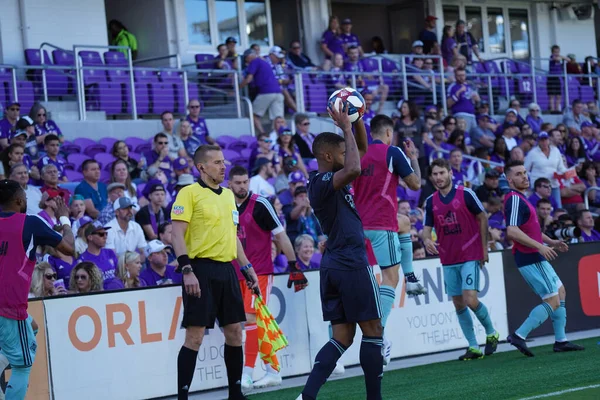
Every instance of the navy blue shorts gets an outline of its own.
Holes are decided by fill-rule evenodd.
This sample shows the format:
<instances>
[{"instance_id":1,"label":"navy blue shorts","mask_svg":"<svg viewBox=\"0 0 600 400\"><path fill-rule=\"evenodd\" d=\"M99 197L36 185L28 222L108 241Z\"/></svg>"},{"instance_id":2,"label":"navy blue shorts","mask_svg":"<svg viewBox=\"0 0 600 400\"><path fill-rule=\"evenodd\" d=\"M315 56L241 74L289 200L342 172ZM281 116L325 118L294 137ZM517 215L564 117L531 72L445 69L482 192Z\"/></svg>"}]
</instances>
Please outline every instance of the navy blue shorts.
<instances>
[{"instance_id":1,"label":"navy blue shorts","mask_svg":"<svg viewBox=\"0 0 600 400\"><path fill-rule=\"evenodd\" d=\"M371 267L344 270L324 268L320 268L320 290L323 316L323 320L335 323L352 323L380 319L383 315L381 310L379 288Z\"/></svg>"}]
</instances>

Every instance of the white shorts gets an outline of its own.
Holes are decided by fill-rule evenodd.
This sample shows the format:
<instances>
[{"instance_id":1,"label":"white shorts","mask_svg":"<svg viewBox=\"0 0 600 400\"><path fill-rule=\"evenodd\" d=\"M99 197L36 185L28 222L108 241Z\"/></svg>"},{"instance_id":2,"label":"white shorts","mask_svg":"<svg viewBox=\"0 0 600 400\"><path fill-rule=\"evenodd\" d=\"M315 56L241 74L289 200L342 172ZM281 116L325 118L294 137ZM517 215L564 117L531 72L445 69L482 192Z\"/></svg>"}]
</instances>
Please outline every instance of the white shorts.
<instances>
[{"instance_id":1,"label":"white shorts","mask_svg":"<svg viewBox=\"0 0 600 400\"><path fill-rule=\"evenodd\" d=\"M284 98L283 94L279 93L270 93L268 94L261 94L257 95L253 102L253 113L259 117L263 117L268 110L270 120L274 120L276 117L284 115Z\"/></svg>"}]
</instances>

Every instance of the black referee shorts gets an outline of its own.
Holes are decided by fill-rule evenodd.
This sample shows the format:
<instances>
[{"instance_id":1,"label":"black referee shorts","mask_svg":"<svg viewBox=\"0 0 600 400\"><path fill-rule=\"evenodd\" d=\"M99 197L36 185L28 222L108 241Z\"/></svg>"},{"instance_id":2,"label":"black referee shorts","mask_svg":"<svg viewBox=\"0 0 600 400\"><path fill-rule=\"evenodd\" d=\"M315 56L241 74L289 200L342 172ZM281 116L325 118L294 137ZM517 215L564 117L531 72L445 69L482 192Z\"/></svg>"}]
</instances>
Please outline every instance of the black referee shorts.
<instances>
[{"instance_id":1,"label":"black referee shorts","mask_svg":"<svg viewBox=\"0 0 600 400\"><path fill-rule=\"evenodd\" d=\"M191 264L193 271L199 282L201 293L200 298L187 295L184 285L182 290L184 307L182 325L185 328L193 326L213 328L216 318L221 327L227 325L246 321L244 307L238 279L233 266L230 262L221 262L205 259L192 259Z\"/></svg>"}]
</instances>

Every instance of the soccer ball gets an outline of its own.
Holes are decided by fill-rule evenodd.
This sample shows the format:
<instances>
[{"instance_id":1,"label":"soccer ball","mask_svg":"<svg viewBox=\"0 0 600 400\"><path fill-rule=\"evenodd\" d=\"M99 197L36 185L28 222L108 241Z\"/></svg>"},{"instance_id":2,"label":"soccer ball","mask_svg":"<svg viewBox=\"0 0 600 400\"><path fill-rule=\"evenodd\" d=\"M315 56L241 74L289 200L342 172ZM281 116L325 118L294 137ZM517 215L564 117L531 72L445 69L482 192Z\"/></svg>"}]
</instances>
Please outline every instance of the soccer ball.
<instances>
[{"instance_id":1,"label":"soccer ball","mask_svg":"<svg viewBox=\"0 0 600 400\"><path fill-rule=\"evenodd\" d=\"M347 102L349 106L348 114L351 123L355 122L362 117L365 111L365 101L361 94L356 90L347 86L346 88L340 89L331 94L328 101L328 108L339 109L340 102Z\"/></svg>"}]
</instances>

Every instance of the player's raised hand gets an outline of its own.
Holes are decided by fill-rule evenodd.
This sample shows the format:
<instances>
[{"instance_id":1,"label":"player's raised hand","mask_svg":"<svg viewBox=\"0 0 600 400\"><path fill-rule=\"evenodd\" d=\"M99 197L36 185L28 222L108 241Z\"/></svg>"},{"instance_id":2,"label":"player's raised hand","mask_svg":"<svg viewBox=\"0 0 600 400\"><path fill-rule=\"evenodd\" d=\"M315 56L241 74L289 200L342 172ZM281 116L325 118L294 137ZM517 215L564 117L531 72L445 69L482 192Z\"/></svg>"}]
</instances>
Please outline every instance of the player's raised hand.
<instances>
[{"instance_id":1,"label":"player's raised hand","mask_svg":"<svg viewBox=\"0 0 600 400\"><path fill-rule=\"evenodd\" d=\"M567 243L563 241L559 240L554 240L551 246L553 248L561 252L567 252L569 248Z\"/></svg>"},{"instance_id":2,"label":"player's raised hand","mask_svg":"<svg viewBox=\"0 0 600 400\"><path fill-rule=\"evenodd\" d=\"M426 239L424 243L426 249L428 253L434 255L438 255L439 253L437 247L438 246L434 241L430 239Z\"/></svg>"},{"instance_id":3,"label":"player's raised hand","mask_svg":"<svg viewBox=\"0 0 600 400\"><path fill-rule=\"evenodd\" d=\"M334 122L334 124L344 131L345 130L350 130L352 125L349 118L348 109L349 111L348 103L345 101L340 101L337 109L333 104L328 108L328 112L330 116Z\"/></svg>"},{"instance_id":4,"label":"player's raised hand","mask_svg":"<svg viewBox=\"0 0 600 400\"><path fill-rule=\"evenodd\" d=\"M412 140L410 139L404 139L403 144L403 148L405 153L408 158L414 159L418 158L418 151L415 146Z\"/></svg>"},{"instance_id":5,"label":"player's raised hand","mask_svg":"<svg viewBox=\"0 0 600 400\"><path fill-rule=\"evenodd\" d=\"M539 252L546 260L551 261L555 259L558 256L555 250L550 247L546 246L542 246L542 247L543 248L539 249Z\"/></svg>"},{"instance_id":6,"label":"player's raised hand","mask_svg":"<svg viewBox=\"0 0 600 400\"><path fill-rule=\"evenodd\" d=\"M60 196L54 198L55 202L56 202L57 208L55 212L55 215L59 218L64 216L65 217L69 217L70 213L69 209L65 203L63 198Z\"/></svg>"}]
</instances>

